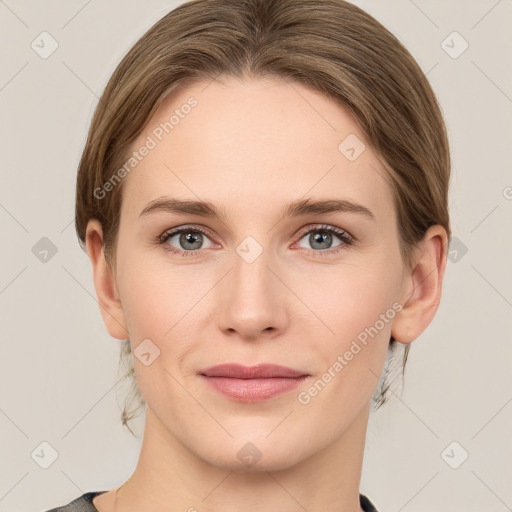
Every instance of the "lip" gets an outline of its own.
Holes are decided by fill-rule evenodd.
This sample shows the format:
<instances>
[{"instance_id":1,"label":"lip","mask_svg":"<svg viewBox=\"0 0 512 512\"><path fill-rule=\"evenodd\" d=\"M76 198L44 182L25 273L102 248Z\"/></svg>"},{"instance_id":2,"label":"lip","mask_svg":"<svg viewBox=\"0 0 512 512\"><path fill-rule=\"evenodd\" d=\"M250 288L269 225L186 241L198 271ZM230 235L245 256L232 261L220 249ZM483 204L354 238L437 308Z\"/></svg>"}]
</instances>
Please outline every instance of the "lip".
<instances>
[{"instance_id":1,"label":"lip","mask_svg":"<svg viewBox=\"0 0 512 512\"><path fill-rule=\"evenodd\" d=\"M249 367L237 364L221 364L198 372L199 376L212 388L236 401L253 403L263 401L292 390L304 381L310 375L291 368L273 364L260 364Z\"/></svg>"},{"instance_id":2,"label":"lip","mask_svg":"<svg viewBox=\"0 0 512 512\"><path fill-rule=\"evenodd\" d=\"M287 378L294 378L303 376L308 374L297 370L283 366L272 364L260 364L253 366L245 366L234 363L227 363L208 368L199 372L202 375L209 377L225 377L239 379L257 379L276 378L280 377Z\"/></svg>"}]
</instances>

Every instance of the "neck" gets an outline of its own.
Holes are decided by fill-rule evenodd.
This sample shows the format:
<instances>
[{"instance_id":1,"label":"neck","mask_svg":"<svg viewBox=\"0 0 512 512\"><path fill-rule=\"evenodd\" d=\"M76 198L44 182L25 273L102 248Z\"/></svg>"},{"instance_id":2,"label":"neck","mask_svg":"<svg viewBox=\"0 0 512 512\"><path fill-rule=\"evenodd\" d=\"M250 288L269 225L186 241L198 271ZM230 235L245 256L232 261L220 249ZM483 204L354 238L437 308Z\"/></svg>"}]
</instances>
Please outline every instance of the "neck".
<instances>
[{"instance_id":1,"label":"neck","mask_svg":"<svg viewBox=\"0 0 512 512\"><path fill-rule=\"evenodd\" d=\"M139 512L143 511L162 512L184 511L235 512L242 510L249 512L300 512L321 510L325 512L360 512L359 488L369 408L365 407L339 439L335 439L321 451L295 465L272 471L230 471L213 466L197 456L179 442L162 424L148 406L143 442L137 467L129 479L118 489L114 512Z\"/></svg>"}]
</instances>

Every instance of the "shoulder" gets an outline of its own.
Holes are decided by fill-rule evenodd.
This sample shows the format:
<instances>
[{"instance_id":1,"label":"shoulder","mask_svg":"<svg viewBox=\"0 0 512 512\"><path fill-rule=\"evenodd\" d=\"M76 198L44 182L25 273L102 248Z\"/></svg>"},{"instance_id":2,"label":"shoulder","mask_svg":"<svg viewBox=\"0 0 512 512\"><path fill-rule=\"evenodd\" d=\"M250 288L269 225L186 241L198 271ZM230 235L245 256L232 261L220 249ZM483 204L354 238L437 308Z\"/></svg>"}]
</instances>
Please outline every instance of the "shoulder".
<instances>
[{"instance_id":1,"label":"shoulder","mask_svg":"<svg viewBox=\"0 0 512 512\"><path fill-rule=\"evenodd\" d=\"M86 493L78 497L69 503L65 505L45 511L48 512L98 512L92 503L94 497L107 491L97 491ZM367 496L360 494L360 504L364 512L378 512L377 510Z\"/></svg>"},{"instance_id":2,"label":"shoulder","mask_svg":"<svg viewBox=\"0 0 512 512\"><path fill-rule=\"evenodd\" d=\"M47 512L98 512L94 506L92 502L93 498L100 494L107 491L95 491L91 492L88 492L76 498L72 501L65 505L60 506L46 511Z\"/></svg>"},{"instance_id":3,"label":"shoulder","mask_svg":"<svg viewBox=\"0 0 512 512\"><path fill-rule=\"evenodd\" d=\"M369 498L362 494L360 494L360 505L363 511L366 512L378 512L377 510Z\"/></svg>"}]
</instances>

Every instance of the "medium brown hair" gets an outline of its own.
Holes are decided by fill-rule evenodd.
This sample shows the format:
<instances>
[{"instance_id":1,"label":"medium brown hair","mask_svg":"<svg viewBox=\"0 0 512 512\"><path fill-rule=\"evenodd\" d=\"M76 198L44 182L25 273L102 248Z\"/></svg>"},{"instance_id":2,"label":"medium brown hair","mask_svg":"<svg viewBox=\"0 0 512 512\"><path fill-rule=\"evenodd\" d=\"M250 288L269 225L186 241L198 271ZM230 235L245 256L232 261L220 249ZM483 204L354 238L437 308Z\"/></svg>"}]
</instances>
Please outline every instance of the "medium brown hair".
<instances>
[{"instance_id":1,"label":"medium brown hair","mask_svg":"<svg viewBox=\"0 0 512 512\"><path fill-rule=\"evenodd\" d=\"M123 185L122 181L100 199L96 193L125 163L133 143L167 95L178 87L223 76L251 79L272 77L297 82L323 94L349 110L356 120L368 143L386 168L396 210L401 254L406 265L410 267L414 249L430 226L440 224L445 228L450 239L448 196L450 157L446 131L440 107L424 74L412 56L386 28L371 16L351 3L341 0L193 0L182 4L164 16L141 37L117 66L100 99L92 120L77 176L75 225L80 244L84 249L87 223L91 219L99 219L103 229L103 248L108 265L115 265L115 253ZM136 384L129 343L127 339L121 349L121 357L129 361L127 376L132 377L132 396L145 403ZM385 401L390 382L382 377L372 403L378 408ZM125 408L121 417L124 425L135 414ZM410 347L408 343L403 349L402 375ZM388 355L397 351L396 341L391 337ZM389 371L387 363L383 375Z\"/></svg>"}]
</instances>

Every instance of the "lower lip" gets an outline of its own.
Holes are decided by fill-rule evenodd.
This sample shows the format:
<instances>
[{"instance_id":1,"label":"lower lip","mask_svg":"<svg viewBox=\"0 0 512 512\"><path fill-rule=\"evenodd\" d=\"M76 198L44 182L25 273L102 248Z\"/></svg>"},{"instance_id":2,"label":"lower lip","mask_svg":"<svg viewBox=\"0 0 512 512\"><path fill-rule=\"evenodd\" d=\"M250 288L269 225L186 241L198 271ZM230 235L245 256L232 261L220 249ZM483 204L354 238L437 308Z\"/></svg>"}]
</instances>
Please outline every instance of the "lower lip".
<instances>
[{"instance_id":1,"label":"lower lip","mask_svg":"<svg viewBox=\"0 0 512 512\"><path fill-rule=\"evenodd\" d=\"M308 376L304 376L295 378L287 378L281 377L254 379L240 379L224 377L210 377L202 375L201 377L213 388L236 401L245 402L261 402L286 392L290 391L300 385Z\"/></svg>"}]
</instances>

